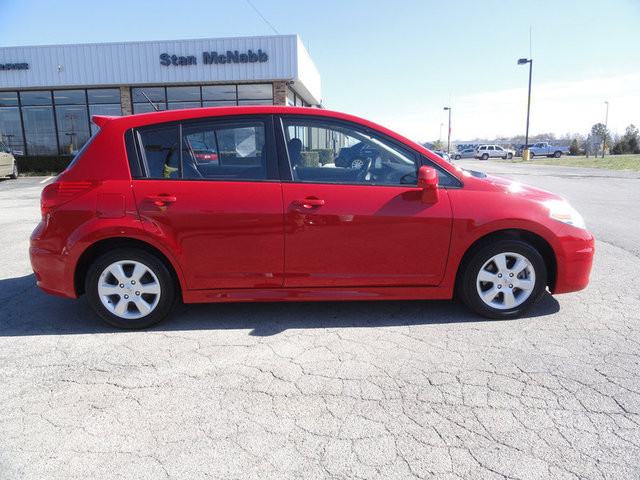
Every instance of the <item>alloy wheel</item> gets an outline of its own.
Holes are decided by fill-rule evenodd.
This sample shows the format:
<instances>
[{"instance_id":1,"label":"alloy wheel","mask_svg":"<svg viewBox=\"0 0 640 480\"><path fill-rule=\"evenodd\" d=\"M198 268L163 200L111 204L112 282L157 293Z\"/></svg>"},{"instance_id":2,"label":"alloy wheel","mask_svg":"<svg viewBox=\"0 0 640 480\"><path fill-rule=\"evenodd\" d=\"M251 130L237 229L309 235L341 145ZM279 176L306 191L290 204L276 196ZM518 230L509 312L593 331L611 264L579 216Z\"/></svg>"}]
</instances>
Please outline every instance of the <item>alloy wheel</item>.
<instances>
[{"instance_id":1,"label":"alloy wheel","mask_svg":"<svg viewBox=\"0 0 640 480\"><path fill-rule=\"evenodd\" d=\"M535 270L531 262L523 255L512 252L505 252L495 255L485 262L477 274L476 283L477 292L480 298L487 306L501 310L505 310L519 307L531 296L536 283Z\"/></svg>"},{"instance_id":2,"label":"alloy wheel","mask_svg":"<svg viewBox=\"0 0 640 480\"><path fill-rule=\"evenodd\" d=\"M121 260L113 263L106 267L101 274L98 281L98 295L102 304L109 312L123 319L134 320L147 316L157 307L161 296L161 288L157 275L148 267L140 262L132 260Z\"/></svg>"}]
</instances>

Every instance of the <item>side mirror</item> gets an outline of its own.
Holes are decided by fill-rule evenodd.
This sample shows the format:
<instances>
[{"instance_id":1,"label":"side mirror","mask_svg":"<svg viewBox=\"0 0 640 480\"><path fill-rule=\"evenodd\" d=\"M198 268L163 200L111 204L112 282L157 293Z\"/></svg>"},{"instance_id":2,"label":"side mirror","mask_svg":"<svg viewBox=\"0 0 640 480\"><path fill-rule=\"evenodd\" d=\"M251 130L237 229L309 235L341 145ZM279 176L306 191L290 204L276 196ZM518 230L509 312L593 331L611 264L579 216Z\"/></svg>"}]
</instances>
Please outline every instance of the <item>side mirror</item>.
<instances>
[{"instance_id":1,"label":"side mirror","mask_svg":"<svg viewBox=\"0 0 640 480\"><path fill-rule=\"evenodd\" d=\"M438 176L437 171L433 168L425 166L420 166L418 173L418 177L417 186L423 190L422 195L422 202L430 204L436 203L438 200Z\"/></svg>"}]
</instances>

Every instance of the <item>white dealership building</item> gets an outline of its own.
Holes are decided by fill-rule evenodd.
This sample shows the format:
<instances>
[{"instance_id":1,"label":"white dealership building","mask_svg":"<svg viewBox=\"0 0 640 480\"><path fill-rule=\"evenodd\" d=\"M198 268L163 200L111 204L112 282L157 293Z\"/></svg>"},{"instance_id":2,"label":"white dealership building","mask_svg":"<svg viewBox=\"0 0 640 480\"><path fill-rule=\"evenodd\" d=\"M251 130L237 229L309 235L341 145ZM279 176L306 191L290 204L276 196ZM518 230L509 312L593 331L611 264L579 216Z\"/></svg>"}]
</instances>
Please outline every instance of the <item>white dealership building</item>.
<instances>
[{"instance_id":1,"label":"white dealership building","mask_svg":"<svg viewBox=\"0 0 640 480\"><path fill-rule=\"evenodd\" d=\"M0 47L0 140L20 155L62 155L72 153L82 147L96 127L89 122L92 115L126 115L158 110L239 105L282 105L321 106L321 77L297 34L271 36L165 41L15 47Z\"/></svg>"}]
</instances>

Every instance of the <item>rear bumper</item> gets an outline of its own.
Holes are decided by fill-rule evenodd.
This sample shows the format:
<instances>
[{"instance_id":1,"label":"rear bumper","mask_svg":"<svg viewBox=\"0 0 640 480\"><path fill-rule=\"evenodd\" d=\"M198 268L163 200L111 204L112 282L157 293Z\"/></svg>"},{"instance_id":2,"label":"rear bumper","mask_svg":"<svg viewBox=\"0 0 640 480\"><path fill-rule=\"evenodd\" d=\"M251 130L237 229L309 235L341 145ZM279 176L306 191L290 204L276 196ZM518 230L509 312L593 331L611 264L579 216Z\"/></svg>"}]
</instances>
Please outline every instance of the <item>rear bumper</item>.
<instances>
[{"instance_id":1,"label":"rear bumper","mask_svg":"<svg viewBox=\"0 0 640 480\"><path fill-rule=\"evenodd\" d=\"M556 251L558 268L557 273L556 283L552 293L557 294L572 292L584 289L588 284L595 250L594 246L595 242L594 237L587 231L568 226L562 230L560 235L561 247L560 251Z\"/></svg>"},{"instance_id":2,"label":"rear bumper","mask_svg":"<svg viewBox=\"0 0 640 480\"><path fill-rule=\"evenodd\" d=\"M47 249L40 240L39 235L42 231L43 227L42 221L36 228L31 236L30 243L29 254L32 267L37 280L37 286L47 293L70 298L77 298L73 277L73 273L69 274L68 266L69 262L68 255Z\"/></svg>"}]
</instances>

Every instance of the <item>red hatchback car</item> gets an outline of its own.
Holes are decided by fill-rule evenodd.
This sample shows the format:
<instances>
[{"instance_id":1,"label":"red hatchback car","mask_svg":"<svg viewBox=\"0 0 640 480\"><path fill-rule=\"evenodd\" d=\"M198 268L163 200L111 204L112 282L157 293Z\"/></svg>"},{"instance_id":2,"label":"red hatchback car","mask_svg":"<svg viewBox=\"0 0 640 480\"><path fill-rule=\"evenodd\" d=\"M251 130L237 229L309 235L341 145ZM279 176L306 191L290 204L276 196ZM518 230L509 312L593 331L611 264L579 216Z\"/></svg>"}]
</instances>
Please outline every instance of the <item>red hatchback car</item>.
<instances>
[{"instance_id":1,"label":"red hatchback car","mask_svg":"<svg viewBox=\"0 0 640 480\"><path fill-rule=\"evenodd\" d=\"M85 293L92 308L113 327L141 329L164 318L178 299L187 302L451 299L455 291L469 308L485 317L513 318L537 302L547 287L553 293L575 292L587 286L594 252L594 239L586 230L580 215L559 196L504 179L458 169L419 145L383 127L349 115L318 109L273 106L179 110L119 117L93 117L99 129L66 170L41 192L42 220L31 236L30 258L39 285L45 292L75 298ZM362 142L379 155L363 158L358 168L335 166L340 150ZM192 146L203 143L217 153L218 162L200 163Z\"/></svg>"}]
</instances>

